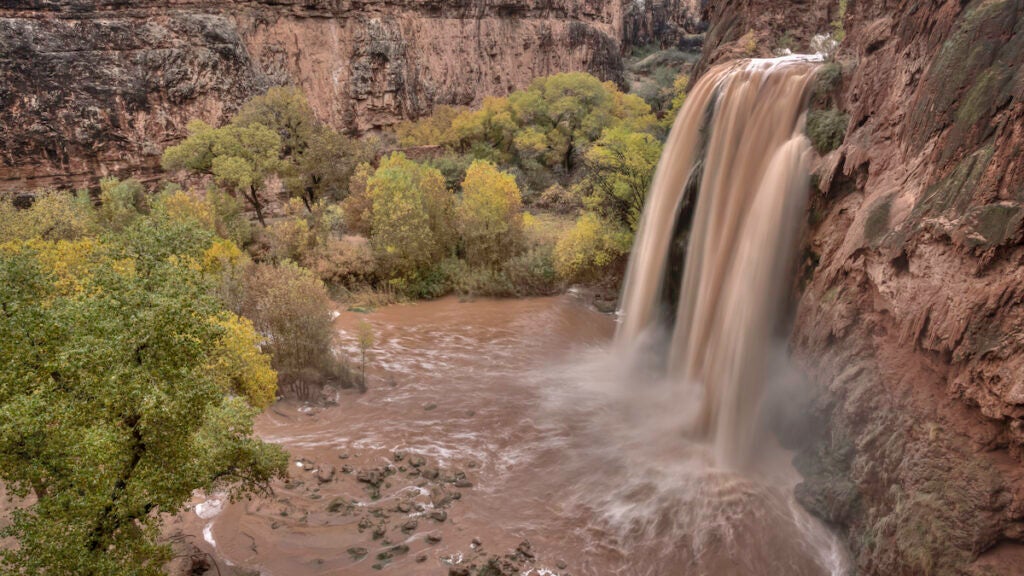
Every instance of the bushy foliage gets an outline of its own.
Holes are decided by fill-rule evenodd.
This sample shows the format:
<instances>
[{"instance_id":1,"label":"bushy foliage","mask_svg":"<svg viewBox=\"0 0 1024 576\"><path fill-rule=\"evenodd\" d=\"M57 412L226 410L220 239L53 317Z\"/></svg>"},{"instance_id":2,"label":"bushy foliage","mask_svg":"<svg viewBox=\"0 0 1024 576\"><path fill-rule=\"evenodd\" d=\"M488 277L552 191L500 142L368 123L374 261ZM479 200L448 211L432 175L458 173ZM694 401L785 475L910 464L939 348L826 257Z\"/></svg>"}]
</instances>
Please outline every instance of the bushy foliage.
<instances>
[{"instance_id":1,"label":"bushy foliage","mask_svg":"<svg viewBox=\"0 0 1024 576\"><path fill-rule=\"evenodd\" d=\"M581 196L579 187L575 186L566 187L559 184L554 184L543 191L534 203L535 207L556 212L562 214L570 214L575 212L583 207L583 201Z\"/></svg>"},{"instance_id":2,"label":"bushy foliage","mask_svg":"<svg viewBox=\"0 0 1024 576\"><path fill-rule=\"evenodd\" d=\"M301 200L309 212L321 199L340 200L346 195L353 172L359 163L371 159L374 154L372 140L356 141L318 122L305 96L299 89L291 87L273 87L265 94L249 100L227 125L217 129L197 119L188 125L188 137L182 142L165 150L162 161L165 170L186 170L194 173L212 175L219 188L244 199L256 213L260 223L265 225L264 211L272 199L266 196L267 181L272 176L279 177L290 196Z\"/></svg>"},{"instance_id":3,"label":"bushy foliage","mask_svg":"<svg viewBox=\"0 0 1024 576\"><path fill-rule=\"evenodd\" d=\"M5 368L0 373L0 477L16 495L34 494L36 503L12 513L12 522L0 535L15 538L17 545L0 552L0 569L17 573L133 575L160 574L170 549L158 543L161 513L175 513L199 489L230 488L236 494L266 490L270 479L287 471L285 453L252 436L252 419L273 395L275 381L267 359L252 345L260 339L251 326L229 314L213 295L197 258L209 247L212 236L192 219L174 219L170 211L124 216L132 185L108 184L119 207L100 219L112 226L90 234L76 229L77 239L52 239L30 224L57 205L46 202L4 217L26 221L0 245L0 362Z\"/></svg>"},{"instance_id":4,"label":"bushy foliage","mask_svg":"<svg viewBox=\"0 0 1024 576\"><path fill-rule=\"evenodd\" d=\"M106 178L100 181L100 205L97 211L100 224L110 230L120 230L127 226L147 209L145 194L145 189L141 183L133 179L121 181L115 178Z\"/></svg>"},{"instance_id":5,"label":"bushy foliage","mask_svg":"<svg viewBox=\"0 0 1024 576\"><path fill-rule=\"evenodd\" d=\"M223 388L239 396L246 398L251 405L259 409L263 409L269 406L275 398L277 387L277 374L271 367L271 357L260 351L261 337L255 331L251 320L226 312L214 317L213 322L224 331L216 343L209 368Z\"/></svg>"},{"instance_id":6,"label":"bushy foliage","mask_svg":"<svg viewBox=\"0 0 1024 576\"><path fill-rule=\"evenodd\" d=\"M675 78L672 85L671 99L668 108L663 116L662 123L666 128L670 128L674 123L675 119L685 102L688 92L690 81L690 76L682 74Z\"/></svg>"},{"instance_id":7,"label":"bushy foliage","mask_svg":"<svg viewBox=\"0 0 1024 576\"><path fill-rule=\"evenodd\" d=\"M328 284L350 288L368 287L374 285L378 279L378 264L372 249L367 242L359 238L340 238L332 237L319 244L305 264L314 274Z\"/></svg>"},{"instance_id":8,"label":"bushy foliage","mask_svg":"<svg viewBox=\"0 0 1024 576\"><path fill-rule=\"evenodd\" d=\"M586 212L577 220L576 224L559 239L554 251L554 266L560 277L571 282L588 282L597 281L613 266L623 262L630 248L631 236L629 232L616 224L602 220L597 214Z\"/></svg>"},{"instance_id":9,"label":"bushy foliage","mask_svg":"<svg viewBox=\"0 0 1024 576\"><path fill-rule=\"evenodd\" d=\"M259 238L261 260L280 263L287 260L299 262L305 259L315 245L315 238L306 220L298 217L290 217L273 222L260 233Z\"/></svg>"},{"instance_id":10,"label":"bushy foliage","mask_svg":"<svg viewBox=\"0 0 1024 576\"><path fill-rule=\"evenodd\" d=\"M349 138L326 127L319 127L311 136L306 148L295 157L293 163L284 170L284 186L291 196L301 199L307 210L312 211L315 204L322 200L340 201L348 194L349 182L359 164L372 159L374 153L371 146L362 141Z\"/></svg>"},{"instance_id":11,"label":"bushy foliage","mask_svg":"<svg viewBox=\"0 0 1024 576\"><path fill-rule=\"evenodd\" d=\"M256 123L243 125L230 124L222 128L214 128L199 120L188 123L189 136L181 143L166 150L161 161L165 170L187 169L192 172L212 175L217 184L230 193L243 197L256 213L261 224L265 225L264 211L267 200L265 193L267 179L282 170L281 155L282 143L280 135L269 127Z\"/></svg>"},{"instance_id":12,"label":"bushy foliage","mask_svg":"<svg viewBox=\"0 0 1024 576\"><path fill-rule=\"evenodd\" d=\"M513 176L499 170L490 162L478 160L469 167L462 185L462 196L457 209L457 220L467 260L470 264L493 266L511 257L521 243L523 223L521 194Z\"/></svg>"},{"instance_id":13,"label":"bushy foliage","mask_svg":"<svg viewBox=\"0 0 1024 576\"><path fill-rule=\"evenodd\" d=\"M658 130L657 121L648 105L638 96L621 93L611 82L603 82L585 73L566 73L536 79L527 89L514 92L505 98L487 98L479 110L458 112L448 109L439 116L404 125L399 132L400 142L404 145L442 144L455 151L502 165L515 164L534 183L550 180L554 176L572 173L589 146L598 139L605 128L622 125L634 131L646 131L654 133Z\"/></svg>"},{"instance_id":14,"label":"bushy foliage","mask_svg":"<svg viewBox=\"0 0 1024 576\"><path fill-rule=\"evenodd\" d=\"M374 172L374 167L367 163L361 163L356 168L352 177L349 182L349 195L341 204L344 225L347 231L369 237L371 232L373 200L370 195L367 183Z\"/></svg>"},{"instance_id":15,"label":"bushy foliage","mask_svg":"<svg viewBox=\"0 0 1024 576\"><path fill-rule=\"evenodd\" d=\"M587 153L586 160L590 168L586 182L590 189L590 194L584 203L592 210L599 212L609 221L625 223L632 232L636 230L661 152L662 144L650 134L630 131L620 127L605 130L602 136Z\"/></svg>"},{"instance_id":16,"label":"bushy foliage","mask_svg":"<svg viewBox=\"0 0 1024 576\"><path fill-rule=\"evenodd\" d=\"M825 110L813 110L808 114L806 130L811 142L820 154L827 154L841 145L845 137L849 120L848 115L835 108Z\"/></svg>"},{"instance_id":17,"label":"bushy foliage","mask_svg":"<svg viewBox=\"0 0 1024 576\"><path fill-rule=\"evenodd\" d=\"M251 267L244 283L244 295L240 307L242 314L251 319L256 329L266 336L265 349L272 354L274 368L280 372L283 380L288 381L316 379L345 386L351 385L352 380L333 353L333 309L324 284L309 271L292 262L285 262L279 265L256 264Z\"/></svg>"},{"instance_id":18,"label":"bushy foliage","mask_svg":"<svg viewBox=\"0 0 1024 576\"><path fill-rule=\"evenodd\" d=\"M412 147L427 145L437 145L446 143L450 137L448 133L453 122L464 110L449 106L442 105L435 108L431 115L417 121L409 121L403 122L396 126L395 131L399 146Z\"/></svg>"},{"instance_id":19,"label":"bushy foliage","mask_svg":"<svg viewBox=\"0 0 1024 576\"><path fill-rule=\"evenodd\" d=\"M372 221L371 244L386 273L392 278L414 279L453 251L455 240L455 232L453 224L453 198L445 186L444 178L438 170L413 162L399 152L384 159L366 185L372 202Z\"/></svg>"},{"instance_id":20,"label":"bushy foliage","mask_svg":"<svg viewBox=\"0 0 1024 576\"><path fill-rule=\"evenodd\" d=\"M74 240L95 232L97 228L96 215L87 192L81 191L76 194L60 191L41 191L35 195L32 208L28 210L16 208L12 202L0 201L0 243L33 238L40 238L46 240Z\"/></svg>"},{"instance_id":21,"label":"bushy foliage","mask_svg":"<svg viewBox=\"0 0 1024 576\"><path fill-rule=\"evenodd\" d=\"M276 86L268 89L266 93L254 97L247 101L232 119L232 124L243 128L257 125L268 128L278 134L281 145L281 155L286 158L297 157L305 152L319 126L312 109L301 89L291 86Z\"/></svg>"}]
</instances>

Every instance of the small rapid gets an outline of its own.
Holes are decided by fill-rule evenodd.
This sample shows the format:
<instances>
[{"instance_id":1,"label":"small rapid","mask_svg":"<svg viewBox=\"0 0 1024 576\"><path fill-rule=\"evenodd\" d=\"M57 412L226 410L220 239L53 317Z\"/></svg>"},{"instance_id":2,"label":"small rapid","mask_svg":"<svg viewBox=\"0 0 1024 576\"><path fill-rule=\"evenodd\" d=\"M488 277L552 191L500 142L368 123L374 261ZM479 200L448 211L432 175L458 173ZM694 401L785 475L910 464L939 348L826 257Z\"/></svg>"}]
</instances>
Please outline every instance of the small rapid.
<instances>
[{"instance_id":1,"label":"small rapid","mask_svg":"<svg viewBox=\"0 0 1024 576\"><path fill-rule=\"evenodd\" d=\"M369 367L371 388L367 393L341 392L337 406L321 407L281 401L257 420L257 433L282 445L293 455L292 479L275 484L275 496L232 503L218 500L183 516L181 529L223 563L274 575L443 575L481 550L498 555L529 539L538 555L532 573L604 576L841 575L829 562L843 553L837 541L792 501L792 488L798 479L782 449L765 453L755 472L739 473L716 466L708 443L688 437L680 423L680 407L666 401L670 389L651 360L638 351L632 362L623 362L613 341L615 319L590 309L571 296L552 298L461 302L454 298L383 308L367 315L343 311L336 321L342 347L355 349L361 320L371 323L378 338ZM378 500L370 499L351 476L339 472L334 481L318 483L315 470L329 466L362 469L405 463L420 455L438 467L465 471L472 484L448 508L445 522L431 521L433 487L400 472ZM376 519L374 509L389 515L386 539L413 550L374 570L375 556L388 548L359 527L360 514ZM330 505L339 498L356 503L354 514L330 513ZM347 551L355 546L369 549L368 557L357 560ZM420 524L411 535L398 529L413 519ZM396 513L402 500L423 506ZM441 542L427 546L425 534L441 536ZM394 463L395 451L406 452L405 460ZM421 552L429 557L422 563L414 561Z\"/></svg>"}]
</instances>

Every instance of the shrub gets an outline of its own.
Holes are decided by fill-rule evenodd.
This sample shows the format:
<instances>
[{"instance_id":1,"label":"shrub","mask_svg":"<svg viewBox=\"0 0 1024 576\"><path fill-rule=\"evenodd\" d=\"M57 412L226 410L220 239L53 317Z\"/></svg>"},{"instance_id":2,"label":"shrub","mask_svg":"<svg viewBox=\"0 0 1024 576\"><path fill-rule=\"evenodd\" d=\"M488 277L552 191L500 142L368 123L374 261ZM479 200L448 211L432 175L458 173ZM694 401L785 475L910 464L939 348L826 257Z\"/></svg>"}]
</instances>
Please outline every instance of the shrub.
<instances>
[{"instance_id":1,"label":"shrub","mask_svg":"<svg viewBox=\"0 0 1024 576\"><path fill-rule=\"evenodd\" d=\"M349 182L349 195L341 204L344 225L347 232L353 234L357 234L369 237L371 233L372 223L372 202L367 185L374 172L373 167L367 163L362 163L357 166Z\"/></svg>"},{"instance_id":2,"label":"shrub","mask_svg":"<svg viewBox=\"0 0 1024 576\"><path fill-rule=\"evenodd\" d=\"M575 212L582 208L583 203L577 188L573 187L568 188L556 184L547 188L533 204L539 208L552 211L563 214L570 214Z\"/></svg>"},{"instance_id":3,"label":"shrub","mask_svg":"<svg viewBox=\"0 0 1024 576\"><path fill-rule=\"evenodd\" d=\"M213 319L214 324L224 331L218 339L209 366L216 380L227 390L246 398L250 404L259 409L265 409L275 400L277 388L277 374L271 367L271 358L260 351L260 339L250 320L228 313L223 313Z\"/></svg>"},{"instance_id":4,"label":"shrub","mask_svg":"<svg viewBox=\"0 0 1024 576\"><path fill-rule=\"evenodd\" d=\"M371 285L377 281L377 261L368 243L360 239L352 239L331 237L319 245L304 263L325 283L341 286L351 289Z\"/></svg>"},{"instance_id":5,"label":"shrub","mask_svg":"<svg viewBox=\"0 0 1024 576\"><path fill-rule=\"evenodd\" d=\"M819 100L823 99L833 92L838 87L842 80L842 68L840 64L836 62L830 62L821 66L818 70L815 78L814 93L815 99Z\"/></svg>"},{"instance_id":6,"label":"shrub","mask_svg":"<svg viewBox=\"0 0 1024 576\"><path fill-rule=\"evenodd\" d=\"M324 284L310 272L291 262L286 262L278 266L259 264L252 266L245 285L242 312L266 338L265 348L272 353L274 367L281 375L282 383L308 382L315 375L318 380L349 387L355 383L333 352L333 309Z\"/></svg>"},{"instance_id":7,"label":"shrub","mask_svg":"<svg viewBox=\"0 0 1024 576\"><path fill-rule=\"evenodd\" d=\"M516 296L548 295L557 293L561 287L555 268L553 246L539 246L530 249L510 259L504 264L503 271Z\"/></svg>"},{"instance_id":8,"label":"shrub","mask_svg":"<svg viewBox=\"0 0 1024 576\"><path fill-rule=\"evenodd\" d=\"M260 254L264 260L275 262L290 260L297 262L303 261L313 248L314 238L305 219L293 216L272 223L261 231L259 236Z\"/></svg>"},{"instance_id":9,"label":"shrub","mask_svg":"<svg viewBox=\"0 0 1024 576\"><path fill-rule=\"evenodd\" d=\"M396 153L385 159L367 183L369 194L372 200L372 217L371 244L386 274L392 278L406 278L414 283L428 275L423 272L453 250L455 238L452 213L452 197L445 186L443 177L438 170L413 162L400 153Z\"/></svg>"},{"instance_id":10,"label":"shrub","mask_svg":"<svg viewBox=\"0 0 1024 576\"><path fill-rule=\"evenodd\" d=\"M98 210L99 223L110 230L120 230L129 225L132 221L146 210L145 189L141 183L133 179L122 181L112 178L106 178L101 181L100 206Z\"/></svg>"},{"instance_id":11,"label":"shrub","mask_svg":"<svg viewBox=\"0 0 1024 576\"><path fill-rule=\"evenodd\" d=\"M812 110L807 116L807 133L813 145L820 154L826 154L839 147L845 138L849 117L836 108L825 110Z\"/></svg>"},{"instance_id":12,"label":"shrub","mask_svg":"<svg viewBox=\"0 0 1024 576\"><path fill-rule=\"evenodd\" d=\"M554 250L554 266L560 277L571 282L587 282L599 280L610 272L614 266L622 262L630 249L631 239L629 232L620 226L603 220L596 214L587 211L578 219L575 225L560 238Z\"/></svg>"},{"instance_id":13,"label":"shrub","mask_svg":"<svg viewBox=\"0 0 1024 576\"><path fill-rule=\"evenodd\" d=\"M477 160L468 169L463 185L463 194L457 210L458 226L465 248L466 259L472 265L494 266L512 255L522 241L522 203L520 193L513 176L498 170L493 163Z\"/></svg>"}]
</instances>

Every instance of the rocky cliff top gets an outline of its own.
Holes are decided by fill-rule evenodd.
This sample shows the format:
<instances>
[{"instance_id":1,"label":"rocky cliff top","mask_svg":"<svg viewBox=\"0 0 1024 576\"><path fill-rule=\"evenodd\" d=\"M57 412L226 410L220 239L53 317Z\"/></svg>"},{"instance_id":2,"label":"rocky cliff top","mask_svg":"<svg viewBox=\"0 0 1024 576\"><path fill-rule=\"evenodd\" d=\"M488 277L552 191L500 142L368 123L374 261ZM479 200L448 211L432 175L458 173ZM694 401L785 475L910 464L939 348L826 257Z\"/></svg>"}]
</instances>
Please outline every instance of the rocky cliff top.
<instances>
[{"instance_id":1,"label":"rocky cliff top","mask_svg":"<svg viewBox=\"0 0 1024 576\"><path fill-rule=\"evenodd\" d=\"M273 85L292 84L303 87L319 117L335 126L355 132L371 131L429 113L436 104L473 105L488 95L502 95L527 85L533 78L564 71L583 70L622 84L621 42L623 3L594 0L175 0L169 2L150 0L4 0L0 8L0 191L24 190L45 186L79 186L106 174L154 176L159 151L182 136L184 125L192 117L219 124L247 98Z\"/></svg>"}]
</instances>

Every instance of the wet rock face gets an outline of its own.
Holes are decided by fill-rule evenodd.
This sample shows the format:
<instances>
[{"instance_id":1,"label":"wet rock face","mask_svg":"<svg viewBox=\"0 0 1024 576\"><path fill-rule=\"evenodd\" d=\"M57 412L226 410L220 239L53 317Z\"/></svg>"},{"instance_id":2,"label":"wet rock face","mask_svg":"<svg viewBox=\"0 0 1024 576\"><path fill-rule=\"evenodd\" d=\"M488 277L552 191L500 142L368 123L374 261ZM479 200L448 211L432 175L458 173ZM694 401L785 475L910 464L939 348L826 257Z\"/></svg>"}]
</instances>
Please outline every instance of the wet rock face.
<instances>
[{"instance_id":1,"label":"wet rock face","mask_svg":"<svg viewBox=\"0 0 1024 576\"><path fill-rule=\"evenodd\" d=\"M807 285L800 294L793 342L796 356L818 387L809 407L814 441L803 445L797 462L806 479L796 493L804 505L845 532L861 574L1019 574L1024 548L1024 234L1024 6L1020 0L987 0L931 2L863 0L851 3L838 59L842 72L832 102L850 116L844 143L822 160L805 248ZM788 28L747 9L762 2L723 2L709 38L724 38L726 30L754 29L757 37L783 34ZM824 14L835 7L825 1L808 3L807 14ZM728 43L709 43L704 55L728 54ZM793 34L807 35L827 29L808 27Z\"/></svg>"},{"instance_id":2,"label":"wet rock face","mask_svg":"<svg viewBox=\"0 0 1024 576\"><path fill-rule=\"evenodd\" d=\"M0 192L94 183L95 177L108 173L154 177L161 149L182 137L187 119L198 118L215 123L224 121L244 100L274 84L301 85L319 117L339 128L364 133L429 113L437 103L467 105L526 86L534 77L570 70L585 70L607 80L623 81L619 39L621 16L619 3L590 0L508 0L497 4L480 0L387 1L379 0L184 0L172 3L144 1L14 0L0 3Z\"/></svg>"}]
</instances>

